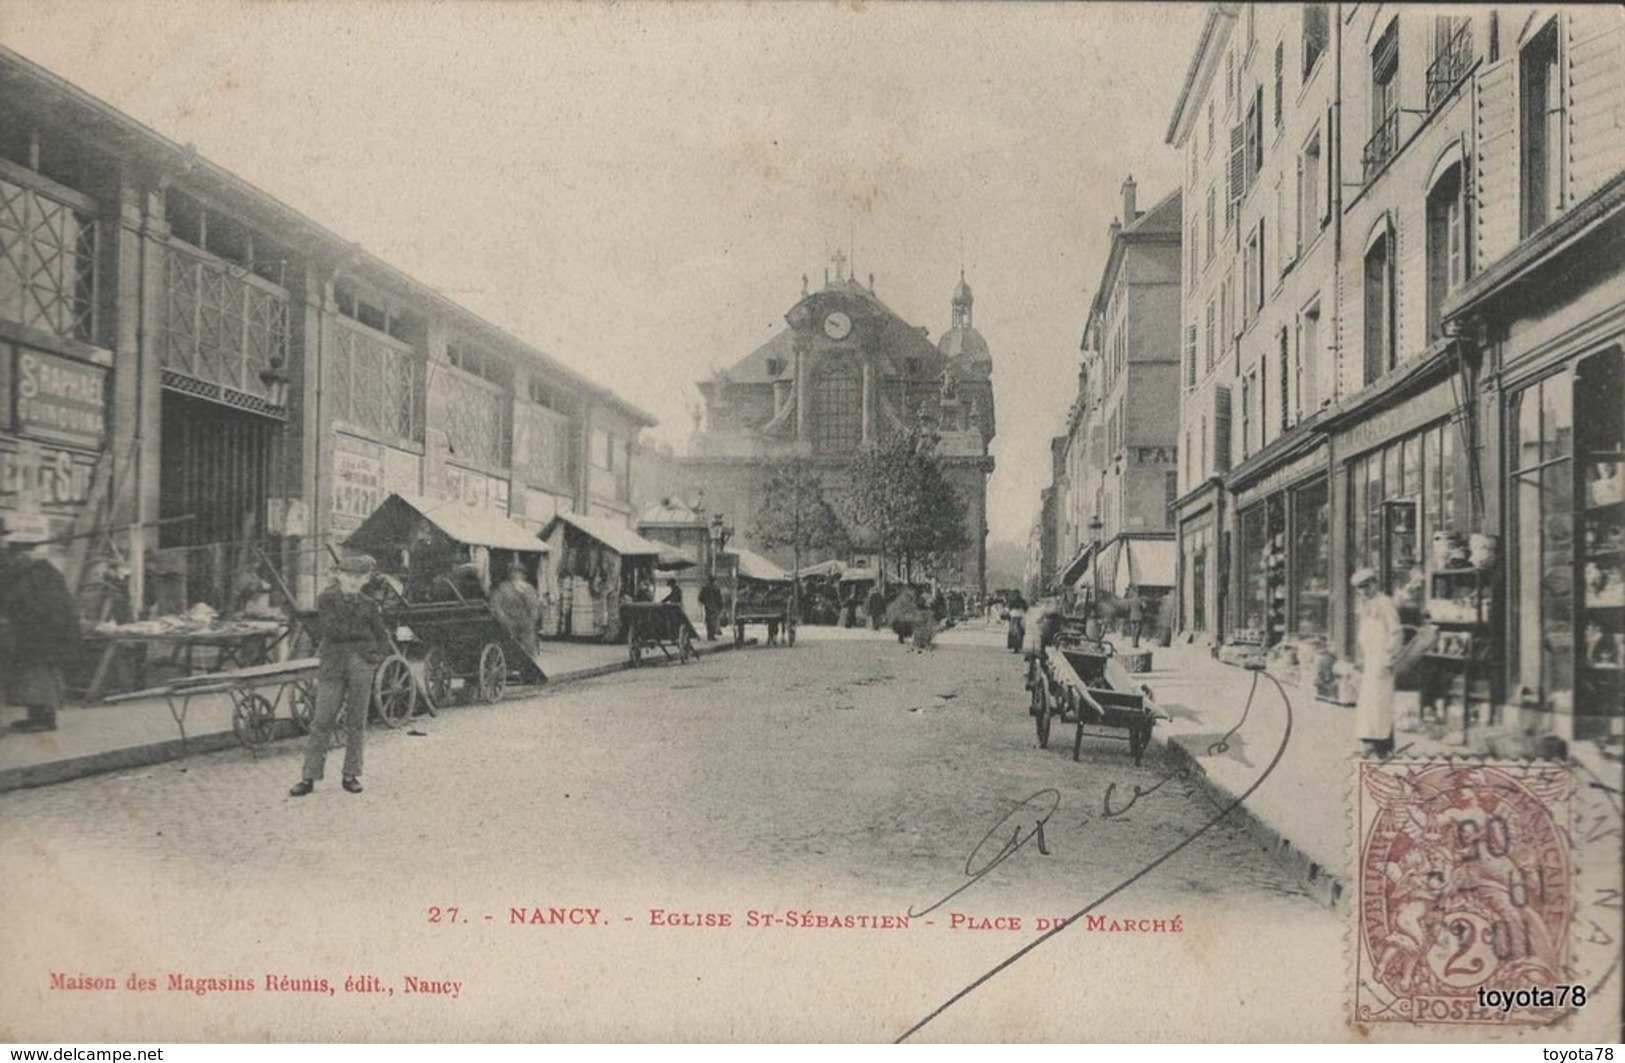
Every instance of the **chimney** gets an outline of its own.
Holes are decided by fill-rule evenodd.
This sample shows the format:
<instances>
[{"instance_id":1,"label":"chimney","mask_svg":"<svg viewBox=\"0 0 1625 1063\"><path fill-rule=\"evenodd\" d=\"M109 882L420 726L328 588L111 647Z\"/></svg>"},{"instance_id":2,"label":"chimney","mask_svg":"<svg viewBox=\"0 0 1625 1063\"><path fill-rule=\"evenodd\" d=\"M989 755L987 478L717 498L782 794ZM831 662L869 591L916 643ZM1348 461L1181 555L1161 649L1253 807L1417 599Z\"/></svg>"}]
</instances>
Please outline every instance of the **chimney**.
<instances>
[{"instance_id":1,"label":"chimney","mask_svg":"<svg viewBox=\"0 0 1625 1063\"><path fill-rule=\"evenodd\" d=\"M1114 217L1109 227L1109 239L1115 241L1122 227L1118 219Z\"/></svg>"},{"instance_id":2,"label":"chimney","mask_svg":"<svg viewBox=\"0 0 1625 1063\"><path fill-rule=\"evenodd\" d=\"M1136 207L1136 196L1137 186L1131 174L1126 179L1121 188L1123 200L1123 217L1125 225L1130 224L1139 216Z\"/></svg>"}]
</instances>

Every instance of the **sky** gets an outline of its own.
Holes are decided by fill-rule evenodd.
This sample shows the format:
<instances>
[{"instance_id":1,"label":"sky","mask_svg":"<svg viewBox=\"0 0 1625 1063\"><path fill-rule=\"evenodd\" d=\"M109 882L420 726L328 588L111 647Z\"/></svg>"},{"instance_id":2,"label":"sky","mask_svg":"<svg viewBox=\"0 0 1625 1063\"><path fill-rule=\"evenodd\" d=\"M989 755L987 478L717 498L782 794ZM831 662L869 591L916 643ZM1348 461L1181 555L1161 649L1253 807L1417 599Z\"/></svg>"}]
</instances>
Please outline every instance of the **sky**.
<instances>
[{"instance_id":1,"label":"sky","mask_svg":"<svg viewBox=\"0 0 1625 1063\"><path fill-rule=\"evenodd\" d=\"M1115 4L619 3L278 0L0 0L0 42L241 177L648 411L662 422L645 437L682 446L694 429L695 382L747 355L782 326L807 274L817 288L838 248L892 309L938 338L950 323L950 298L962 265L975 294L975 323L992 348L998 433L988 502L991 538L1025 542L1048 478L1048 447L1074 394L1079 342L1127 175L1135 176L1142 211L1178 187L1179 157L1163 139L1203 18L1203 6Z\"/></svg>"}]
</instances>

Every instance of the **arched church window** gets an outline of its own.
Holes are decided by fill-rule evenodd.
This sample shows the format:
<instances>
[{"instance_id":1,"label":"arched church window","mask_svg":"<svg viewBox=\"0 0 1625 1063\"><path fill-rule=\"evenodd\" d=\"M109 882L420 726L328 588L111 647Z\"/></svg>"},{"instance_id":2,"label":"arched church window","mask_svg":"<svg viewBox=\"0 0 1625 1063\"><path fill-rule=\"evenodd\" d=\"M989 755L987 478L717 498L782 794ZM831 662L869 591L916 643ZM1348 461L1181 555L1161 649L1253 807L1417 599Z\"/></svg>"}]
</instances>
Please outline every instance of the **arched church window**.
<instances>
[{"instance_id":1,"label":"arched church window","mask_svg":"<svg viewBox=\"0 0 1625 1063\"><path fill-rule=\"evenodd\" d=\"M862 422L861 372L855 364L844 360L829 365L815 376L811 390L810 433L815 451L824 453L849 451L857 448L861 442Z\"/></svg>"}]
</instances>

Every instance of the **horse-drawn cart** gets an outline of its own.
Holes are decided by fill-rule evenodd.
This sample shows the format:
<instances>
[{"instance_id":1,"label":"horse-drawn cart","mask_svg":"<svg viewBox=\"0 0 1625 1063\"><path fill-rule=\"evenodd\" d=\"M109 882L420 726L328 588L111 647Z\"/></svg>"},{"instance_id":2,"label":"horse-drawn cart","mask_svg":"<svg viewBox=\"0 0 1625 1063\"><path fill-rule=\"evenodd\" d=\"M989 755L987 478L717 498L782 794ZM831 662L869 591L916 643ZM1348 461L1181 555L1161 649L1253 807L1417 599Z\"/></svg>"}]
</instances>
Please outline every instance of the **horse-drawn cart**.
<instances>
[{"instance_id":1,"label":"horse-drawn cart","mask_svg":"<svg viewBox=\"0 0 1625 1063\"><path fill-rule=\"evenodd\" d=\"M1028 683L1031 694L1030 712L1034 716L1040 746L1047 749L1053 720L1077 724L1072 759L1080 760L1084 736L1126 739L1136 766L1149 743L1155 721L1169 718L1158 709L1150 687L1137 681L1115 658L1114 646L1105 640L1089 638L1073 630L1063 630L1050 645L1042 647L1032 662Z\"/></svg>"},{"instance_id":2,"label":"horse-drawn cart","mask_svg":"<svg viewBox=\"0 0 1625 1063\"><path fill-rule=\"evenodd\" d=\"M698 658L695 645L698 635L681 606L675 603L622 603L620 610L621 619L627 633L628 656L633 667L640 666L646 654L658 649L668 661L674 659L683 664Z\"/></svg>"}]
</instances>

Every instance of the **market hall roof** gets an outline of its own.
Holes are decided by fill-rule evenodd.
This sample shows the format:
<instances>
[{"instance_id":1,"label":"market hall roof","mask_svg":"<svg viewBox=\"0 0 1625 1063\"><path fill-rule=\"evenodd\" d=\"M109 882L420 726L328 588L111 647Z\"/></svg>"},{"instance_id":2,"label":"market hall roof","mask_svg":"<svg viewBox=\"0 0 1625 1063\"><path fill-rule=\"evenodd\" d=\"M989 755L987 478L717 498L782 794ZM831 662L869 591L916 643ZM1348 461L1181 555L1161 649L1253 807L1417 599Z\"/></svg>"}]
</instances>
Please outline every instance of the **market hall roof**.
<instances>
[{"instance_id":1,"label":"market hall roof","mask_svg":"<svg viewBox=\"0 0 1625 1063\"><path fill-rule=\"evenodd\" d=\"M562 523L574 528L624 557L658 557L671 551L672 547L643 538L631 529L607 519L572 513L560 513L551 520L541 533L543 538L550 538L557 526Z\"/></svg>"},{"instance_id":2,"label":"market hall roof","mask_svg":"<svg viewBox=\"0 0 1625 1063\"><path fill-rule=\"evenodd\" d=\"M499 513L465 505L457 500L441 500L396 492L390 495L346 540L346 545L359 549L376 550L400 549L412 541L414 517L422 517L453 541L467 545L526 552L546 552L548 548L534 533Z\"/></svg>"},{"instance_id":3,"label":"market hall roof","mask_svg":"<svg viewBox=\"0 0 1625 1063\"><path fill-rule=\"evenodd\" d=\"M356 276L391 289L417 304L434 308L471 337L519 358L608 405L639 425L654 426L658 419L596 382L372 254L237 175L199 155L193 146L178 143L6 46L0 45L0 93L33 100L37 105L89 129L128 156L184 178L186 184L203 189L224 208L270 223L286 244L307 249L310 255L341 263Z\"/></svg>"}]
</instances>

